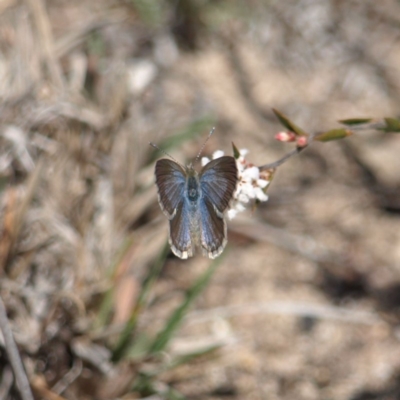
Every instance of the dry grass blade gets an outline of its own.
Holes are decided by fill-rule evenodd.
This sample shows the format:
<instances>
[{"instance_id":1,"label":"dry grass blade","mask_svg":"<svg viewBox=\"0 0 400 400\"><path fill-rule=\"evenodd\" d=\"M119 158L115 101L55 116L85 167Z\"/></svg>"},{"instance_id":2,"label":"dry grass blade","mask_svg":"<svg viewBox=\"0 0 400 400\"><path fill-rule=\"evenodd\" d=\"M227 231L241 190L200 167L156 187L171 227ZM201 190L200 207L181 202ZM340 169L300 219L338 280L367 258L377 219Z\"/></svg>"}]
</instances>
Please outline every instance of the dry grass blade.
<instances>
[{"instance_id":1,"label":"dry grass blade","mask_svg":"<svg viewBox=\"0 0 400 400\"><path fill-rule=\"evenodd\" d=\"M17 196L15 187L9 187L5 192L5 208L3 220L3 225L1 234L0 247L0 267L3 271L8 264L8 262L15 240L15 235L14 231L15 229L16 207L16 200Z\"/></svg>"},{"instance_id":2,"label":"dry grass blade","mask_svg":"<svg viewBox=\"0 0 400 400\"><path fill-rule=\"evenodd\" d=\"M98 29L100 29L110 24L121 23L126 17L121 15L113 14L112 16L108 15L106 19L99 17L93 20L86 20L82 21L74 27L68 32L54 43L54 53L57 58L61 57L68 53L83 42L90 33Z\"/></svg>"},{"instance_id":3,"label":"dry grass blade","mask_svg":"<svg viewBox=\"0 0 400 400\"><path fill-rule=\"evenodd\" d=\"M45 125L55 121L60 122L60 117L63 117L71 121L76 121L89 126L96 130L102 130L108 123L107 117L93 107L80 105L65 101L59 101L55 103L45 104L33 110L30 115L26 116L29 125Z\"/></svg>"},{"instance_id":4,"label":"dry grass blade","mask_svg":"<svg viewBox=\"0 0 400 400\"><path fill-rule=\"evenodd\" d=\"M42 0L26 0L32 11L38 32L38 37L41 45L37 47L43 50L43 57L45 62L52 82L57 88L62 89L63 87L63 80L61 70L54 52L54 46L50 22L47 14L45 5Z\"/></svg>"},{"instance_id":5,"label":"dry grass blade","mask_svg":"<svg viewBox=\"0 0 400 400\"><path fill-rule=\"evenodd\" d=\"M36 376L32 381L32 387L35 393L36 394L42 398L45 398L49 400L67 400L66 398L59 395L48 388L46 381L43 376Z\"/></svg>"},{"instance_id":6,"label":"dry grass blade","mask_svg":"<svg viewBox=\"0 0 400 400\"><path fill-rule=\"evenodd\" d=\"M30 387L29 381L26 375L24 368L18 349L14 340L13 334L9 323L5 306L0 295L0 327L4 338L5 346L6 351L13 370L13 371L22 400L33 400L33 396Z\"/></svg>"},{"instance_id":7,"label":"dry grass blade","mask_svg":"<svg viewBox=\"0 0 400 400\"><path fill-rule=\"evenodd\" d=\"M77 359L74 364L68 372L64 375L60 381L55 384L52 388L52 391L60 395L61 394L77 379L82 372L83 368L83 363L81 359Z\"/></svg>"},{"instance_id":8,"label":"dry grass blade","mask_svg":"<svg viewBox=\"0 0 400 400\"><path fill-rule=\"evenodd\" d=\"M188 314L186 320L188 324L199 323L204 322L218 318L229 318L240 315L268 314L283 315L289 315L345 322L349 323L370 325L375 324L382 323L382 321L375 313L350 309L343 307L326 306L315 304L284 302L268 302L266 303L246 304L224 307L219 307L209 310L195 311Z\"/></svg>"},{"instance_id":9,"label":"dry grass blade","mask_svg":"<svg viewBox=\"0 0 400 400\"><path fill-rule=\"evenodd\" d=\"M27 184L26 192L22 201L17 211L15 229L14 234L17 236L20 230L26 213L31 202L35 192L40 180L44 164L44 159L39 159L36 165L35 169L29 178Z\"/></svg>"},{"instance_id":10,"label":"dry grass blade","mask_svg":"<svg viewBox=\"0 0 400 400\"><path fill-rule=\"evenodd\" d=\"M11 390L14 378L13 375L12 370L11 368L7 366L7 367L3 369L2 378L0 386L0 399L7 399L9 395L10 390Z\"/></svg>"},{"instance_id":11,"label":"dry grass blade","mask_svg":"<svg viewBox=\"0 0 400 400\"><path fill-rule=\"evenodd\" d=\"M18 204L16 190L14 187L10 187L6 193L7 197L7 207L4 219L1 244L0 245L0 258L1 268L3 269L7 268L14 246L22 226L24 218L39 182L43 166L43 161L39 160L34 171L29 178L26 191L21 204Z\"/></svg>"},{"instance_id":12,"label":"dry grass blade","mask_svg":"<svg viewBox=\"0 0 400 400\"><path fill-rule=\"evenodd\" d=\"M230 226L230 229L240 234L259 241L265 241L286 249L290 251L301 255L316 262L324 262L333 261L339 264L344 262L339 255L334 253L310 237L292 234L283 229L277 228L270 225L264 224L245 217L240 217L233 221Z\"/></svg>"}]
</instances>

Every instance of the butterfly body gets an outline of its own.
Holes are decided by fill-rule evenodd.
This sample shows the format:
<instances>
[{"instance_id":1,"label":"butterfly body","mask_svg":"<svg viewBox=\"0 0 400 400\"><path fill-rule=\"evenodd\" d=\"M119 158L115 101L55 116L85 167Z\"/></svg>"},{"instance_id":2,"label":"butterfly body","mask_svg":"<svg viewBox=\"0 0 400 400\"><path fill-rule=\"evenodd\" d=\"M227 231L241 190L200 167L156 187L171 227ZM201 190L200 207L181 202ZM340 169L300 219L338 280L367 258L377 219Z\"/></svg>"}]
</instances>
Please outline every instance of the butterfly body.
<instances>
[{"instance_id":1,"label":"butterfly body","mask_svg":"<svg viewBox=\"0 0 400 400\"><path fill-rule=\"evenodd\" d=\"M214 258L221 254L227 242L226 225L224 218L224 212L227 208L235 190L238 180L236 162L234 158L229 156L225 156L209 162L199 174L191 165L186 168L171 160L163 159L157 161L155 173L160 205L162 210L169 220L170 235L169 240L172 251L179 257L185 259L194 255L196 249L200 249L203 255Z\"/></svg>"}]
</instances>

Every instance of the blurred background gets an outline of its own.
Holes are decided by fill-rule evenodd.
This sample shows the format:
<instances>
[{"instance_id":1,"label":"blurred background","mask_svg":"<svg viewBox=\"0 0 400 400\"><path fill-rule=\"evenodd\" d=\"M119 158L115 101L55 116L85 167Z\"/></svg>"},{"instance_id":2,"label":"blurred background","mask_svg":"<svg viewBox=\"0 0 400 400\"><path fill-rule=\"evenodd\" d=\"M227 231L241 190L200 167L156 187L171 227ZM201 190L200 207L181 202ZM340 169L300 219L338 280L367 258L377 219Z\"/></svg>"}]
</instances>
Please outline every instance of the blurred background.
<instances>
[{"instance_id":1,"label":"blurred background","mask_svg":"<svg viewBox=\"0 0 400 400\"><path fill-rule=\"evenodd\" d=\"M0 0L0 184L1 194L0 292L36 398L59 399L352 399L400 399L400 217L400 138L394 134L362 130L346 140L313 145L278 168L268 191L269 201L251 209L229 223L229 243L223 255L215 261L199 257L181 261L168 250L168 224L159 207L154 182L154 162L163 155L148 145L151 140L185 165L195 157L212 126L217 130L204 148L204 156L220 149L232 155L231 143L249 150L248 160L257 165L273 162L293 148L273 138L282 129L270 108L277 108L309 133L340 127L338 119L361 117L398 117L400 97L400 5L398 1L318 0L277 1L257 0L96 0ZM0 398L20 399L3 344L0 340Z\"/></svg>"}]
</instances>

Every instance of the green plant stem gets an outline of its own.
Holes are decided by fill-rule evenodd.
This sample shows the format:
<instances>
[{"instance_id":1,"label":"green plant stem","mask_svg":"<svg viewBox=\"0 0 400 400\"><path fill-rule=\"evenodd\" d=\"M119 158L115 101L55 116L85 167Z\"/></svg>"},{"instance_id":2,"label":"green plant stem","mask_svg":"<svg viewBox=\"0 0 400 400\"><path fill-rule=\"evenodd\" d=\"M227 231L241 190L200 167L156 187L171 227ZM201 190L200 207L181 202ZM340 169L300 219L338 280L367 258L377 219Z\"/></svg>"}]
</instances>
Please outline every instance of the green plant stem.
<instances>
[{"instance_id":1,"label":"green plant stem","mask_svg":"<svg viewBox=\"0 0 400 400\"><path fill-rule=\"evenodd\" d=\"M157 353L163 350L169 342L173 335L180 325L188 309L201 292L206 287L214 273L220 264L223 258L221 255L219 258L212 262L208 269L207 269L187 292L184 300L171 315L164 328L159 332L150 348L149 353L152 354Z\"/></svg>"},{"instance_id":2,"label":"green plant stem","mask_svg":"<svg viewBox=\"0 0 400 400\"><path fill-rule=\"evenodd\" d=\"M154 263L153 267L149 272L142 285L142 289L140 293L134 309L121 334L113 352L112 359L113 363L119 361L124 355L128 347L130 346L132 338L132 332L136 325L138 316L144 307L150 290L158 277L164 264L166 256L169 250L168 244L167 244Z\"/></svg>"}]
</instances>

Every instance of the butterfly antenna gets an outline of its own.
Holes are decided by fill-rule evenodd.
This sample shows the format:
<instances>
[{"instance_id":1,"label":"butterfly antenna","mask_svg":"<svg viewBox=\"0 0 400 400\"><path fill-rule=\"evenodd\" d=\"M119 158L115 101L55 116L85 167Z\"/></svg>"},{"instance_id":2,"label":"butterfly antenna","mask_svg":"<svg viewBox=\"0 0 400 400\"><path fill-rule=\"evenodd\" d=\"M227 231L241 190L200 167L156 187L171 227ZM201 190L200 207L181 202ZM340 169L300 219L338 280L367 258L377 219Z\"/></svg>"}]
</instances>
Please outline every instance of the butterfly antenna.
<instances>
[{"instance_id":1,"label":"butterfly antenna","mask_svg":"<svg viewBox=\"0 0 400 400\"><path fill-rule=\"evenodd\" d=\"M208 136L204 143L203 144L200 150L195 159L195 163L196 162L198 161L205 146L208 141L213 133L214 133L215 129L215 127L213 127L210 131Z\"/></svg>"},{"instance_id":2,"label":"butterfly antenna","mask_svg":"<svg viewBox=\"0 0 400 400\"><path fill-rule=\"evenodd\" d=\"M156 149L163 153L167 156L169 157L174 161L179 164L171 155L164 150L160 148L155 144L151 142L149 142L150 145Z\"/></svg>"}]
</instances>

